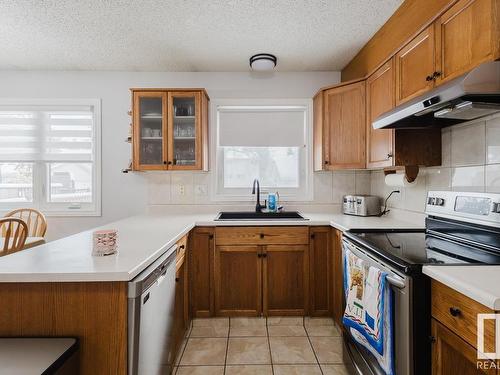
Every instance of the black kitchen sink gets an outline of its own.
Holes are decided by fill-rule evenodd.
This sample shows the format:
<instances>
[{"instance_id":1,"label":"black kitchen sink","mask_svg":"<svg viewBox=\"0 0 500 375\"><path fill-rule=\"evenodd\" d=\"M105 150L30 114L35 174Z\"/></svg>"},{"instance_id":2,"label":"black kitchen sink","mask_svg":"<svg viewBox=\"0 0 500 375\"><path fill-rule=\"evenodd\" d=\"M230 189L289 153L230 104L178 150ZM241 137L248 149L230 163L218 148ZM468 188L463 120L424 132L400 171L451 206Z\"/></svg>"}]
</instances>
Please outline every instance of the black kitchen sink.
<instances>
[{"instance_id":1,"label":"black kitchen sink","mask_svg":"<svg viewBox=\"0 0 500 375\"><path fill-rule=\"evenodd\" d=\"M236 221L234 220L309 220L302 216L299 212L294 211L272 212L265 212L243 211L237 212L220 212L215 220L219 221L230 220Z\"/></svg>"}]
</instances>

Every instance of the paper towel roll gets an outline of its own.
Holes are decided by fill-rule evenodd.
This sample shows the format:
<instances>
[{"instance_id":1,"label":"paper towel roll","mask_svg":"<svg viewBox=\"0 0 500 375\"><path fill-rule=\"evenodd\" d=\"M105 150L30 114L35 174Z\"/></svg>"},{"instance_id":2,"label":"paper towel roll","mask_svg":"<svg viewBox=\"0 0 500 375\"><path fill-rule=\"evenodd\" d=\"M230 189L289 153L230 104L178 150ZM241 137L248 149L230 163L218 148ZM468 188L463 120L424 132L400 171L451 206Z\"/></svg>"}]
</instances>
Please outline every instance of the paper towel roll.
<instances>
[{"instance_id":1,"label":"paper towel roll","mask_svg":"<svg viewBox=\"0 0 500 375\"><path fill-rule=\"evenodd\" d=\"M393 173L385 176L385 183L387 186L396 187L412 187L416 184L416 180L411 183L407 181L406 176L404 173Z\"/></svg>"}]
</instances>

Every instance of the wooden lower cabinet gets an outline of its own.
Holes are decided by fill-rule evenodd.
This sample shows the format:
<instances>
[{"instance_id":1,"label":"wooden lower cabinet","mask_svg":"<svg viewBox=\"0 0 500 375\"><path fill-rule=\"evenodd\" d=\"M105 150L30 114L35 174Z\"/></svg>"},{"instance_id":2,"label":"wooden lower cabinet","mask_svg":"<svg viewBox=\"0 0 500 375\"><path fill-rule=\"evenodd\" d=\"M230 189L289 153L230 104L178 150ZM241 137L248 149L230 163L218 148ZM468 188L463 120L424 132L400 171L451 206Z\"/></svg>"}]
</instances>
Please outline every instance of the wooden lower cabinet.
<instances>
[{"instance_id":1,"label":"wooden lower cabinet","mask_svg":"<svg viewBox=\"0 0 500 375\"><path fill-rule=\"evenodd\" d=\"M188 254L189 261L188 265L189 269L189 294L191 317L209 317L214 315L214 298L213 294L214 290L214 254L215 250L214 231L214 227L198 227L194 229L191 237L189 246L190 250Z\"/></svg>"},{"instance_id":2,"label":"wooden lower cabinet","mask_svg":"<svg viewBox=\"0 0 500 375\"><path fill-rule=\"evenodd\" d=\"M215 314L218 316L257 316L261 314L262 308L262 276L261 272L262 266L262 251L261 246L253 245L245 245L243 246L217 246L215 253L215 264L214 268L215 284Z\"/></svg>"},{"instance_id":3,"label":"wooden lower cabinet","mask_svg":"<svg viewBox=\"0 0 500 375\"><path fill-rule=\"evenodd\" d=\"M344 311L345 299L344 295L343 282L342 246L342 232L336 229L333 229L332 238L333 266L333 278L332 282L333 286L332 315L335 322L340 326L342 325L342 319Z\"/></svg>"},{"instance_id":4,"label":"wooden lower cabinet","mask_svg":"<svg viewBox=\"0 0 500 375\"><path fill-rule=\"evenodd\" d=\"M495 367L488 367L492 363L487 361L481 361L478 366L477 353L476 349L458 336L435 319L432 319L432 334L433 338L432 359L432 375L454 375L458 374L463 375L492 374L497 374Z\"/></svg>"},{"instance_id":5,"label":"wooden lower cabinet","mask_svg":"<svg viewBox=\"0 0 500 375\"><path fill-rule=\"evenodd\" d=\"M265 316L278 315L307 315L308 309L309 275L308 250L308 245L269 245L264 247L263 260L263 312Z\"/></svg>"},{"instance_id":6,"label":"wooden lower cabinet","mask_svg":"<svg viewBox=\"0 0 500 375\"><path fill-rule=\"evenodd\" d=\"M333 285L332 281L333 269L333 262L332 243L331 239L332 229L329 227L310 227L310 234L309 257L310 272L309 270L310 288L310 295L309 312L311 316L327 316L331 315L333 295Z\"/></svg>"}]
</instances>

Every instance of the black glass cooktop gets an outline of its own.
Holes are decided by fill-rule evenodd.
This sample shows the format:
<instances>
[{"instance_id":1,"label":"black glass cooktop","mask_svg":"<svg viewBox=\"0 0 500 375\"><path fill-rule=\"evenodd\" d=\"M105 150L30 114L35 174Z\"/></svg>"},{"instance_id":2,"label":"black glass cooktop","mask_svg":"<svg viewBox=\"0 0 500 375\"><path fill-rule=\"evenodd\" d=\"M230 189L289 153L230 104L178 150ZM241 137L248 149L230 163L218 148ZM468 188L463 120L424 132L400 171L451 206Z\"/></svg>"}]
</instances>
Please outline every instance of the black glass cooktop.
<instances>
[{"instance_id":1,"label":"black glass cooktop","mask_svg":"<svg viewBox=\"0 0 500 375\"><path fill-rule=\"evenodd\" d=\"M451 241L424 231L400 232L395 231L387 232L375 231L373 232L367 232L351 233L349 236L385 258L404 266L416 267L426 264L440 264L444 265L461 264L476 264L480 263L493 264L500 264L500 253L487 249L460 242Z\"/></svg>"}]
</instances>

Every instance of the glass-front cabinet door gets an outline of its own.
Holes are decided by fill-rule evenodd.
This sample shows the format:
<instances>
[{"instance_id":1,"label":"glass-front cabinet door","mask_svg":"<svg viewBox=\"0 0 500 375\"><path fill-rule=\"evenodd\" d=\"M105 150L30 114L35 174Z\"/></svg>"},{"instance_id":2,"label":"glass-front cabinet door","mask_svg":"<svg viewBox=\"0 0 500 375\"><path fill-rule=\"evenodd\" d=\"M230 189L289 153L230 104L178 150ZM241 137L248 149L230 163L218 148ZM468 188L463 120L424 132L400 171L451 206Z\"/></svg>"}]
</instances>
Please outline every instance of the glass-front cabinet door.
<instances>
[{"instance_id":1,"label":"glass-front cabinet door","mask_svg":"<svg viewBox=\"0 0 500 375\"><path fill-rule=\"evenodd\" d=\"M168 163L169 169L188 170L201 169L201 96L200 92L168 92L168 105L169 119L168 130L169 134L168 151Z\"/></svg>"},{"instance_id":2,"label":"glass-front cabinet door","mask_svg":"<svg viewBox=\"0 0 500 375\"><path fill-rule=\"evenodd\" d=\"M135 170L159 170L167 168L167 154L165 136L167 129L167 110L166 106L167 100L167 94L164 92L149 92L134 92L133 100L134 128L134 151L133 166Z\"/></svg>"}]
</instances>

